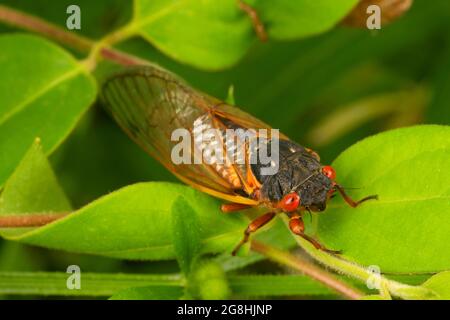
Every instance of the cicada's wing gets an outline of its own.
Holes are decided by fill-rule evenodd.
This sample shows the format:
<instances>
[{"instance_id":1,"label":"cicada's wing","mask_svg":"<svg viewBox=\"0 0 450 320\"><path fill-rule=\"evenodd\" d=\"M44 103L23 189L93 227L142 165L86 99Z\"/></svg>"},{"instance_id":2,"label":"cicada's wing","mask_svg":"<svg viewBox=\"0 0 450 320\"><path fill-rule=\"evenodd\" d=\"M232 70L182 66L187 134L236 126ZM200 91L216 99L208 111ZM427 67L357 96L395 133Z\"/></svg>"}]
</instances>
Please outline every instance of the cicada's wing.
<instances>
[{"instance_id":1,"label":"cicada's wing","mask_svg":"<svg viewBox=\"0 0 450 320\"><path fill-rule=\"evenodd\" d=\"M258 202L246 196L244 188L245 182L241 180L247 178L234 166L230 166L227 172L219 172L216 167L204 163L200 164L173 164L171 157L172 151L177 141L172 141L172 133L177 129L183 128L192 133L195 129L195 123L201 121L208 122L212 128L222 129L229 126L229 121L239 127L257 129L263 128L270 129L266 124L238 109L191 88L171 73L155 67L141 66L127 69L113 76L104 83L102 90L102 95L107 108L124 131L140 146L159 161L182 181L212 195L232 202L256 205ZM194 155L197 150L194 142L190 151ZM232 174L236 175L236 182L229 178Z\"/></svg>"}]
</instances>

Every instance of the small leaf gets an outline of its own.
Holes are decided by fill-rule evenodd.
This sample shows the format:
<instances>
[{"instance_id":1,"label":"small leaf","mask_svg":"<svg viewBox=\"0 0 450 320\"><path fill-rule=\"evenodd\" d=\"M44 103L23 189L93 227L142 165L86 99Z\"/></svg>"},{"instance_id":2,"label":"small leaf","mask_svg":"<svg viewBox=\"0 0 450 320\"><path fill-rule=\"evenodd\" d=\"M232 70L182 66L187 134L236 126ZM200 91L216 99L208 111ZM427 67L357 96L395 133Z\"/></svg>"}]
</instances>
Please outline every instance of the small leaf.
<instances>
[{"instance_id":1,"label":"small leaf","mask_svg":"<svg viewBox=\"0 0 450 320\"><path fill-rule=\"evenodd\" d=\"M176 300L181 298L183 294L183 288L174 286L148 286L146 287L139 287L131 288L120 291L112 296L109 300Z\"/></svg>"},{"instance_id":2,"label":"small leaf","mask_svg":"<svg viewBox=\"0 0 450 320\"><path fill-rule=\"evenodd\" d=\"M46 155L53 151L71 131L81 116L95 99L96 93L96 85L92 76L88 75L83 65L79 64L73 57L60 48L44 39L35 36L18 34L9 34L0 36L0 94L2 101L0 105L0 164L0 186L2 186L24 155L35 138L40 137L43 142L43 149Z\"/></svg>"},{"instance_id":3,"label":"small leaf","mask_svg":"<svg viewBox=\"0 0 450 320\"><path fill-rule=\"evenodd\" d=\"M186 276L190 273L192 265L199 252L200 248L201 239L200 237L201 233L196 212L192 208L187 201L180 197L178 197L172 205L172 219L173 243L175 252L180 268Z\"/></svg>"},{"instance_id":4,"label":"small leaf","mask_svg":"<svg viewBox=\"0 0 450 320\"><path fill-rule=\"evenodd\" d=\"M339 156L334 163L338 183L346 187L355 187L359 189L348 189L348 193L355 199L374 194L379 196L379 201L369 201L354 209L345 204L340 196L335 198L329 203L329 209L324 213L319 215L319 237L327 247L343 251L344 257L364 265L377 265L382 273L393 272L437 272L450 269L450 261L445 253L450 252L448 213L450 209L450 172L447 168L450 161L450 126L418 126L385 132L364 140L351 147Z\"/></svg>"},{"instance_id":5,"label":"small leaf","mask_svg":"<svg viewBox=\"0 0 450 320\"><path fill-rule=\"evenodd\" d=\"M450 300L450 271L446 271L437 274L428 279L422 286L431 290L438 295L438 299L446 300Z\"/></svg>"},{"instance_id":6,"label":"small leaf","mask_svg":"<svg viewBox=\"0 0 450 320\"><path fill-rule=\"evenodd\" d=\"M225 101L227 103L234 106L235 104L234 90L234 86L232 85L230 85L228 89L227 97Z\"/></svg>"},{"instance_id":7,"label":"small leaf","mask_svg":"<svg viewBox=\"0 0 450 320\"><path fill-rule=\"evenodd\" d=\"M307 0L279 0L275 1L259 0L247 1L249 4L253 4L253 6L260 16L263 23L268 27L269 38L280 39L293 39L312 35L324 32L330 29L346 16L358 2L358 0L342 0L338 1L332 0L317 0L313 1Z\"/></svg>"},{"instance_id":8,"label":"small leaf","mask_svg":"<svg viewBox=\"0 0 450 320\"><path fill-rule=\"evenodd\" d=\"M242 57L249 47L254 36L250 20L239 8L235 0L206 0L202 1L184 0L169 1L165 0L135 0L133 27L143 37L165 53L175 59L201 68L216 69L232 65Z\"/></svg>"},{"instance_id":9,"label":"small leaf","mask_svg":"<svg viewBox=\"0 0 450 320\"><path fill-rule=\"evenodd\" d=\"M21 214L45 212L64 212L71 211L71 206L63 191L59 185L57 180L47 159L43 153L42 147L40 143L40 139L37 138L10 178L7 183L4 190L1 194L0 201L0 215L19 213Z\"/></svg>"}]
</instances>

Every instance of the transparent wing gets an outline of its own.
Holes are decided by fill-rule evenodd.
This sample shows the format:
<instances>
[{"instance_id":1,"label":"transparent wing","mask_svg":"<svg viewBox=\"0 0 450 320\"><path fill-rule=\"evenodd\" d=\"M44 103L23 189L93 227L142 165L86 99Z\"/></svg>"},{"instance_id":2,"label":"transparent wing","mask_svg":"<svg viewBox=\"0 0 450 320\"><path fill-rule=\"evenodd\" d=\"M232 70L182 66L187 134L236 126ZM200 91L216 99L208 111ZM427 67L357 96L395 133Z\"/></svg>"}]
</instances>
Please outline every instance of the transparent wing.
<instances>
[{"instance_id":1,"label":"transparent wing","mask_svg":"<svg viewBox=\"0 0 450 320\"><path fill-rule=\"evenodd\" d=\"M214 127L219 129L230 126L224 123L224 119L241 127L257 129L270 127L257 119L238 109L191 88L180 79L168 72L154 67L141 66L126 69L110 78L104 83L102 90L102 97L108 110L126 133L147 152L158 160L181 180L205 192L229 201L256 205L256 201L245 196L227 179L212 166L207 164L174 164L171 159L172 149L177 142L171 141L172 132L177 129L184 128L192 132L194 128L194 122L199 119L209 118ZM190 152L195 153L195 143ZM235 166L229 170L236 170ZM246 177L239 175L241 179Z\"/></svg>"}]
</instances>

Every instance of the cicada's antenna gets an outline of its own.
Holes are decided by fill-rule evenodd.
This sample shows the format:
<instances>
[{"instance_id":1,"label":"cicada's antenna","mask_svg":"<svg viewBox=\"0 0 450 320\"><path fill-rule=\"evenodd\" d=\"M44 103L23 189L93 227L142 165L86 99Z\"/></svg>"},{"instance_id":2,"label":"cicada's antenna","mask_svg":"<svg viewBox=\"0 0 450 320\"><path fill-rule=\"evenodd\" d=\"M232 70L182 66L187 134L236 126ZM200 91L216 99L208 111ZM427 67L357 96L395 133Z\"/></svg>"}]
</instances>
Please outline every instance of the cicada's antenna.
<instances>
[{"instance_id":1,"label":"cicada's antenna","mask_svg":"<svg viewBox=\"0 0 450 320\"><path fill-rule=\"evenodd\" d=\"M378 195L371 195L364 198L358 201L354 201L351 197L346 194L343 187L336 183L334 186L335 188L341 195L346 202L348 204L352 207L354 208L358 206L362 203L368 200L372 200L372 199L376 200L378 199Z\"/></svg>"},{"instance_id":2,"label":"cicada's antenna","mask_svg":"<svg viewBox=\"0 0 450 320\"><path fill-rule=\"evenodd\" d=\"M298 184L292 188L291 192L295 192L296 189L307 181L316 174L314 173L310 175Z\"/></svg>"}]
</instances>

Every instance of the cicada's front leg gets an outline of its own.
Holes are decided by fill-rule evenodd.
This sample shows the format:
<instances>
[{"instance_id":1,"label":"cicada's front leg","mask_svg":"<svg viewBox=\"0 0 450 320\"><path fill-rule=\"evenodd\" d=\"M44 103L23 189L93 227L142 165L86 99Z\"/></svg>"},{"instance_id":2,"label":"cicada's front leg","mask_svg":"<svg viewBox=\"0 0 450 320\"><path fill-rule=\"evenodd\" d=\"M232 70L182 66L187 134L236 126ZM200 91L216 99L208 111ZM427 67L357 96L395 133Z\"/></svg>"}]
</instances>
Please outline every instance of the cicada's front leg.
<instances>
[{"instance_id":1,"label":"cicada's front leg","mask_svg":"<svg viewBox=\"0 0 450 320\"><path fill-rule=\"evenodd\" d=\"M312 244L316 249L324 251L329 253L338 254L342 252L338 250L332 250L328 249L316 240L313 238L309 236L304 233L304 229L305 229L303 220L299 214L296 213L290 216L289 227L292 232L297 235L300 236Z\"/></svg>"},{"instance_id":2,"label":"cicada's front leg","mask_svg":"<svg viewBox=\"0 0 450 320\"><path fill-rule=\"evenodd\" d=\"M272 220L275 216L277 214L273 212L269 212L257 218L250 223L244 232L244 237L232 252L232 255L236 255L237 251L239 250L241 246L248 242L249 240L250 235L255 232L262 227Z\"/></svg>"}]
</instances>

